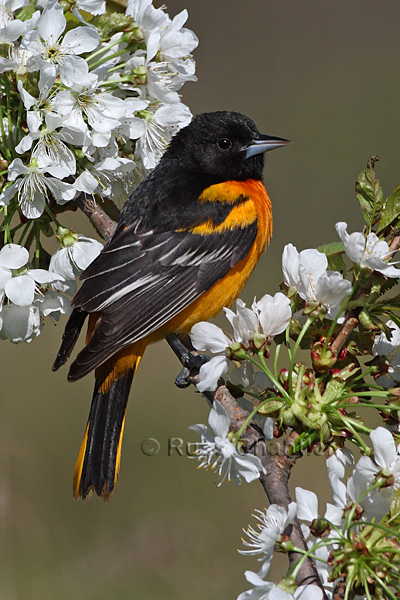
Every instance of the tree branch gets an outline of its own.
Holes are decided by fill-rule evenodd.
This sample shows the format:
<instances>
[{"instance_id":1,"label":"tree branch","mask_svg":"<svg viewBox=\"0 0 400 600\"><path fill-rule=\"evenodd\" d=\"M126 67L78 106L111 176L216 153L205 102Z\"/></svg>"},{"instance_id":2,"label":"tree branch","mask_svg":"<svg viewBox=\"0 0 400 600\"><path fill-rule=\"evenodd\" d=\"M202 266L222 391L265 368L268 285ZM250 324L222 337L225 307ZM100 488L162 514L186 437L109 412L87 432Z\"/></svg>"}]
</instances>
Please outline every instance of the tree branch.
<instances>
[{"instance_id":1,"label":"tree branch","mask_svg":"<svg viewBox=\"0 0 400 600\"><path fill-rule=\"evenodd\" d=\"M358 323L358 319L351 315L349 315L345 320L338 334L334 340L331 345L331 350L335 357L337 357L351 333Z\"/></svg>"},{"instance_id":2,"label":"tree branch","mask_svg":"<svg viewBox=\"0 0 400 600\"><path fill-rule=\"evenodd\" d=\"M269 453L262 432L255 423L250 423L246 428L241 437L245 443L244 450L258 457L267 473L260 475L260 481L271 504L277 504L287 509L292 500L290 494L288 484L292 468L302 453L289 454L290 448L298 434L294 432L283 442L276 454ZM239 406L225 385L220 385L214 393L204 393L210 401L218 400L225 409L231 421L231 429L236 433L241 427L250 414ZM300 568L297 577L297 581L302 584L313 583L323 589L313 560L307 559ZM288 527L286 532L294 546L304 551L308 550L299 522L296 518L294 523ZM302 557L302 553L292 552L288 554L290 567Z\"/></svg>"},{"instance_id":3,"label":"tree branch","mask_svg":"<svg viewBox=\"0 0 400 600\"><path fill-rule=\"evenodd\" d=\"M96 201L85 194L82 193L73 201L89 219L92 224L101 237L107 241L110 239L116 228L117 222L110 218Z\"/></svg>"}]
</instances>

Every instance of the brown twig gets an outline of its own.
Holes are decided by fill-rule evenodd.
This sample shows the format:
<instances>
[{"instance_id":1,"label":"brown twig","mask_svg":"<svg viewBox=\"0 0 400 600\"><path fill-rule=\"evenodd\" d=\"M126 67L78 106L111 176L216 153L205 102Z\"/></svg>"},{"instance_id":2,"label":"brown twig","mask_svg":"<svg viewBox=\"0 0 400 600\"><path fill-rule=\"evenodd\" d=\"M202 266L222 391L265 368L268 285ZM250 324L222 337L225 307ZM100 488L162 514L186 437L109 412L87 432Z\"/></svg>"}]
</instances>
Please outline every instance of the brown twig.
<instances>
[{"instance_id":1,"label":"brown twig","mask_svg":"<svg viewBox=\"0 0 400 600\"><path fill-rule=\"evenodd\" d=\"M394 235L389 246L389 255L385 258L391 258L394 253L400 248L400 235L398 234L396 235Z\"/></svg>"},{"instance_id":2,"label":"brown twig","mask_svg":"<svg viewBox=\"0 0 400 600\"><path fill-rule=\"evenodd\" d=\"M110 239L116 228L117 224L115 221L110 218L96 201L85 194L81 194L73 201L89 219L92 224L101 237L107 241Z\"/></svg>"},{"instance_id":3,"label":"brown twig","mask_svg":"<svg viewBox=\"0 0 400 600\"><path fill-rule=\"evenodd\" d=\"M331 350L333 354L337 357L351 333L358 323L358 319L353 316L348 316L345 320L338 334L335 339L331 345Z\"/></svg>"}]
</instances>

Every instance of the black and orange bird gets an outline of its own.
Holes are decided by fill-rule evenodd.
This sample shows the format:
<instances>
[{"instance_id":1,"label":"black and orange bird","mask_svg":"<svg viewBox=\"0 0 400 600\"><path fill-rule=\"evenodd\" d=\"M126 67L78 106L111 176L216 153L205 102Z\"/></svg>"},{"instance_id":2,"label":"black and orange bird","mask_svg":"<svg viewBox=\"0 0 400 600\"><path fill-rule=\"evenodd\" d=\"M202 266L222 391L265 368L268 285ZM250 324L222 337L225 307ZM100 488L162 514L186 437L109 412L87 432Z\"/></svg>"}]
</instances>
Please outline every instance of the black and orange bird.
<instances>
[{"instance_id":1,"label":"black and orange bird","mask_svg":"<svg viewBox=\"0 0 400 600\"><path fill-rule=\"evenodd\" d=\"M89 317L86 344L69 367L68 381L76 381L95 369L95 387L86 430L74 471L73 496L85 498L93 491L107 500L112 493L118 477L126 409L130 387L147 345L174 334L182 339L195 323L215 317L222 307L231 305L241 291L270 239L272 232L271 203L263 183L264 152L289 144L289 140L261 134L252 120L237 112L220 111L200 114L174 136L155 169L135 190L122 209L115 232L100 254L81 275L83 283L72 301L73 311L66 326L60 350L52 369L57 370L69 357L85 321Z\"/></svg>"}]
</instances>

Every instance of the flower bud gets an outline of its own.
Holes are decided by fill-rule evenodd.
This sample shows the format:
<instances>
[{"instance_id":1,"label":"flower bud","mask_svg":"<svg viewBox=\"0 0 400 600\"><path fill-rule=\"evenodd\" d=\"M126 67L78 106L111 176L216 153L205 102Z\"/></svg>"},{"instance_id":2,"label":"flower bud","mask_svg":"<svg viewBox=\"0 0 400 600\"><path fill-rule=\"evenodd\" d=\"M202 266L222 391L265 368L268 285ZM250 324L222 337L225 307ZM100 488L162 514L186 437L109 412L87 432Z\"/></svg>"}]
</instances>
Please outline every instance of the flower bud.
<instances>
[{"instance_id":1,"label":"flower bud","mask_svg":"<svg viewBox=\"0 0 400 600\"><path fill-rule=\"evenodd\" d=\"M330 522L324 518L316 518L311 522L310 527L310 533L316 537L324 537L330 534L331 528Z\"/></svg>"},{"instance_id":2,"label":"flower bud","mask_svg":"<svg viewBox=\"0 0 400 600\"><path fill-rule=\"evenodd\" d=\"M311 356L314 369L319 373L323 373L327 372L332 369L332 368L337 361L337 357L333 353L328 346L325 350L324 347L325 341L321 339L313 344L311 351Z\"/></svg>"},{"instance_id":3,"label":"flower bud","mask_svg":"<svg viewBox=\"0 0 400 600\"><path fill-rule=\"evenodd\" d=\"M73 231L69 229L60 226L57 229L56 236L61 246L61 247L65 248L73 246L78 240L79 235Z\"/></svg>"},{"instance_id":4,"label":"flower bud","mask_svg":"<svg viewBox=\"0 0 400 600\"><path fill-rule=\"evenodd\" d=\"M231 344L230 344L226 352L228 357L232 360L239 360L237 361L245 360L247 357L246 351L245 351L240 342L235 342Z\"/></svg>"}]
</instances>

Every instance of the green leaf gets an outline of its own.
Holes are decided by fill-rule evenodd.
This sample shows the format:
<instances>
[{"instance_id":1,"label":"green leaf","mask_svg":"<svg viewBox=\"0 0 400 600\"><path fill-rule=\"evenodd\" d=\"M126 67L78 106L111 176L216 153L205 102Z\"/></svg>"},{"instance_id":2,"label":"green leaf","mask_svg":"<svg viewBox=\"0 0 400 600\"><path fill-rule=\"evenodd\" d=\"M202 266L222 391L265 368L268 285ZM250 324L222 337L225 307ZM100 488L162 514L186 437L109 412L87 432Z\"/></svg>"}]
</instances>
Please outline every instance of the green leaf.
<instances>
[{"instance_id":1,"label":"green leaf","mask_svg":"<svg viewBox=\"0 0 400 600\"><path fill-rule=\"evenodd\" d=\"M342 253L344 252L344 246L343 242L332 242L318 247L317 250L325 254L329 257L335 254Z\"/></svg>"},{"instance_id":2,"label":"green leaf","mask_svg":"<svg viewBox=\"0 0 400 600\"><path fill-rule=\"evenodd\" d=\"M327 256L328 260L328 270L338 271L344 274L347 268L346 264L341 254L344 252L344 246L342 242L333 242L318 247L317 250L323 253Z\"/></svg>"},{"instance_id":3,"label":"green leaf","mask_svg":"<svg viewBox=\"0 0 400 600\"><path fill-rule=\"evenodd\" d=\"M383 207L383 192L378 179L376 177L374 166L376 161L378 160L377 157L371 157L368 162L367 169L361 173L356 181L356 195L365 220L370 228L371 228L377 218Z\"/></svg>"},{"instance_id":4,"label":"green leaf","mask_svg":"<svg viewBox=\"0 0 400 600\"><path fill-rule=\"evenodd\" d=\"M387 199L386 199L383 212L380 219L378 231L379 232L383 230L400 216L400 185L399 183Z\"/></svg>"}]
</instances>

